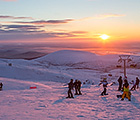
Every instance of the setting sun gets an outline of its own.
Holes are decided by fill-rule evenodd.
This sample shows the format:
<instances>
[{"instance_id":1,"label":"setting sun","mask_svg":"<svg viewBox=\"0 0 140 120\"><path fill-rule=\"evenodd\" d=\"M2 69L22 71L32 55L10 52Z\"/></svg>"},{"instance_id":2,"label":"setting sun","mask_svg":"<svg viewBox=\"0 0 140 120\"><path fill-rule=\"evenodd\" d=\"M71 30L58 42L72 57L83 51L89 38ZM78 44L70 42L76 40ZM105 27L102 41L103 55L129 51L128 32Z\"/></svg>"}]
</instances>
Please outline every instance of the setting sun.
<instances>
[{"instance_id":1,"label":"setting sun","mask_svg":"<svg viewBox=\"0 0 140 120\"><path fill-rule=\"evenodd\" d=\"M102 38L101 39L105 40L109 38L111 36L109 36L105 34L102 35L98 37Z\"/></svg>"}]
</instances>

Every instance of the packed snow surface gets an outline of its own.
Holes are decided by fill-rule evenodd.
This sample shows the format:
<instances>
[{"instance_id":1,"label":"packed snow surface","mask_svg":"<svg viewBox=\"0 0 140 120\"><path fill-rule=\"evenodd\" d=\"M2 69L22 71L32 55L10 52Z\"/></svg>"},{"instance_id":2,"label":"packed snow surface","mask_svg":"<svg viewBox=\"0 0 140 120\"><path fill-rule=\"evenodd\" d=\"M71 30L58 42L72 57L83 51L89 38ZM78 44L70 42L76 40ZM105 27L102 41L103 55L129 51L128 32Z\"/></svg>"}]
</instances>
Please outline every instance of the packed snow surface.
<instances>
[{"instance_id":1,"label":"packed snow surface","mask_svg":"<svg viewBox=\"0 0 140 120\"><path fill-rule=\"evenodd\" d=\"M111 55L101 56L91 53L80 51L57 51L46 56L33 60L22 60L0 59L0 80L3 84L3 88L0 92L1 99L0 100L1 105L0 112L0 120L56 120L103 120L140 120L140 89L135 90L137 91L132 91L131 101L126 100L122 101L115 96L122 93L118 91L118 84L117 80L121 74L123 77L123 68L116 68L117 62L120 56L116 55ZM71 78L81 80L83 84L81 90L83 95L76 96L75 94L74 99L66 99L68 89L67 84ZM101 92L103 91L103 87L98 85L102 77L107 77L109 84L115 82L116 84L107 87L108 96L100 96ZM128 81L135 80L136 77L140 77L140 69L127 67L127 75ZM137 56L131 56L136 63L140 63L140 58ZM30 87L36 87L36 89L30 89ZM132 86L130 83L130 89Z\"/></svg>"}]
</instances>

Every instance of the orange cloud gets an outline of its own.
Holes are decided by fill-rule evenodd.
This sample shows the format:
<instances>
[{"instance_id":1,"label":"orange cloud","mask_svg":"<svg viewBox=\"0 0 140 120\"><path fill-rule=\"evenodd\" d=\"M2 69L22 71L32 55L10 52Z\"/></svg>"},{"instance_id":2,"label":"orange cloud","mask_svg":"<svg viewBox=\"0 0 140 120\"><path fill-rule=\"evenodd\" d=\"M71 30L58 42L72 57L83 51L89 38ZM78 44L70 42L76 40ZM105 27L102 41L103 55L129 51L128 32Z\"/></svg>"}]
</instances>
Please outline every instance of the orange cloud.
<instances>
[{"instance_id":1,"label":"orange cloud","mask_svg":"<svg viewBox=\"0 0 140 120\"><path fill-rule=\"evenodd\" d=\"M99 19L103 19L113 17L122 17L127 15L121 14L102 14L104 15L100 15L95 18Z\"/></svg>"},{"instance_id":2,"label":"orange cloud","mask_svg":"<svg viewBox=\"0 0 140 120\"><path fill-rule=\"evenodd\" d=\"M100 14L102 15L98 15L93 17L86 17L79 20L83 20L96 19L104 19L109 18L120 17L127 16L123 14Z\"/></svg>"}]
</instances>

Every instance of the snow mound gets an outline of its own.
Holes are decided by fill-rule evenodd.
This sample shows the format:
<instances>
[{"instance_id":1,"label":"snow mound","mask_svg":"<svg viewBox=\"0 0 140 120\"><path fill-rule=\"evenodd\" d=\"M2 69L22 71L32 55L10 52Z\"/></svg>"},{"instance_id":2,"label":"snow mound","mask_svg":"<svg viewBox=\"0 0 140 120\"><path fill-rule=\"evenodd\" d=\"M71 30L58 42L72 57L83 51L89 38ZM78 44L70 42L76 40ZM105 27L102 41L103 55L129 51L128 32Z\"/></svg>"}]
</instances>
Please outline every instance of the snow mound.
<instances>
[{"instance_id":1,"label":"snow mound","mask_svg":"<svg viewBox=\"0 0 140 120\"><path fill-rule=\"evenodd\" d=\"M47 55L37 59L35 60L41 63L50 63L62 65L72 64L76 63L85 62L95 61L93 60L97 59L98 56L96 54L88 52L83 51L67 50L60 50L62 51L58 51Z\"/></svg>"}]
</instances>

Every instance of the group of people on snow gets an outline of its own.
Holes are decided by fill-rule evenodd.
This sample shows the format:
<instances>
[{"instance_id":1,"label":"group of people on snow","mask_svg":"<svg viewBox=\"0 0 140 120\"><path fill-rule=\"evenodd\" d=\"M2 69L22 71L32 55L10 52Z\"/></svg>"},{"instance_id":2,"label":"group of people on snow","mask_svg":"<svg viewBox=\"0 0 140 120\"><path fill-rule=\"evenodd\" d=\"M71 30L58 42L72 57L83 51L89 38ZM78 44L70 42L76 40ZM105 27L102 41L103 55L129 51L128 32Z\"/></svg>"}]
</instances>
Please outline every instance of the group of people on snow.
<instances>
[{"instance_id":1,"label":"group of people on snow","mask_svg":"<svg viewBox=\"0 0 140 120\"><path fill-rule=\"evenodd\" d=\"M75 80L75 81L74 83L72 78L71 80L68 84L68 89L69 87L68 92L68 96L65 98L74 98L72 91L75 87L75 95L82 95L81 90L81 84L82 84L80 80Z\"/></svg>"},{"instance_id":2,"label":"group of people on snow","mask_svg":"<svg viewBox=\"0 0 140 120\"><path fill-rule=\"evenodd\" d=\"M128 98L129 101L131 101L131 92L129 91L135 90L136 90L136 87L138 90L139 86L139 83L140 81L138 77L136 77L136 82L134 83L133 84L132 88L129 90L129 84L127 80L127 77L125 77L124 81L124 85L123 83L122 76L120 76L118 80L119 85L118 90L119 91L123 91L123 93L124 94L120 95L122 99L120 100L124 100L125 97ZM103 88L104 88L103 92L101 93L102 97L104 95L108 95L106 92L107 88L106 90L108 83L106 79L107 78L104 78L103 81L100 82L99 85L103 84Z\"/></svg>"},{"instance_id":3,"label":"group of people on snow","mask_svg":"<svg viewBox=\"0 0 140 120\"><path fill-rule=\"evenodd\" d=\"M123 93L122 95L118 95L121 97L121 100L124 100L125 97L128 98L129 101L131 101L131 93L130 91L135 90L139 88L139 83L140 81L138 77L136 77L136 81L134 84L134 81L131 81L130 84L133 84L132 88L129 90L129 84L127 80L127 77L125 77L123 81L122 76L120 76L118 80L119 85L118 90L118 91L122 91ZM68 89L69 87L68 92L68 96L65 98L74 98L72 91L75 87L75 95L82 95L80 88L81 90L81 84L82 84L80 80L75 80L75 81L74 83L72 78L71 80L68 84ZM99 87L102 83L103 87L103 91L101 93L102 97L104 95L109 95L105 92L107 92L107 84L108 86L107 78L103 78L103 79L101 82L100 80ZM110 86L113 84L108 85Z\"/></svg>"},{"instance_id":4,"label":"group of people on snow","mask_svg":"<svg viewBox=\"0 0 140 120\"><path fill-rule=\"evenodd\" d=\"M136 81L135 83L133 79L130 83L131 84L133 85L131 89L129 90L133 91L131 90L135 90L139 88L139 83L140 81L138 77L136 77ZM123 90L122 84L123 84L122 76L120 76L118 80L119 85L118 90L119 91ZM124 79L127 80L127 78Z\"/></svg>"},{"instance_id":5,"label":"group of people on snow","mask_svg":"<svg viewBox=\"0 0 140 120\"><path fill-rule=\"evenodd\" d=\"M136 90L136 87L138 90L139 86L139 83L140 81L138 77L136 77L136 82L134 83L133 79L132 82L129 83L134 85L132 87L129 91L129 88L129 84L127 80L128 79L124 79L123 90L122 99L120 100L124 100L124 97L128 98L129 101L131 101L131 92L130 91L135 90ZM120 87L120 82L119 85ZM118 81L119 83L119 80Z\"/></svg>"}]
</instances>

